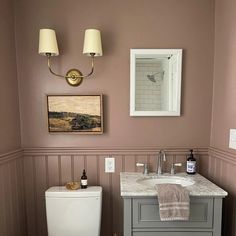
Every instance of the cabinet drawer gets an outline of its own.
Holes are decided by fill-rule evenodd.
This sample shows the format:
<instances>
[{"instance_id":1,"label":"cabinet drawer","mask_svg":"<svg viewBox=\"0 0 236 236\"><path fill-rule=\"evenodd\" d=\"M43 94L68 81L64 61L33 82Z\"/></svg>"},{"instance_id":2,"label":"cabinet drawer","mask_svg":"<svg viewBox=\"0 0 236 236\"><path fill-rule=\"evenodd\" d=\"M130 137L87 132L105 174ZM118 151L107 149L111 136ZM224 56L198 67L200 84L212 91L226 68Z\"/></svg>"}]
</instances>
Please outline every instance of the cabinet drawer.
<instances>
[{"instance_id":1,"label":"cabinet drawer","mask_svg":"<svg viewBox=\"0 0 236 236\"><path fill-rule=\"evenodd\" d=\"M212 232L135 232L134 231L133 236L212 236Z\"/></svg>"},{"instance_id":2,"label":"cabinet drawer","mask_svg":"<svg viewBox=\"0 0 236 236\"><path fill-rule=\"evenodd\" d=\"M194 198L190 200L190 217L189 221L161 221L159 214L159 207L157 198L134 198L132 203L133 215L133 227L135 228L156 227L161 228L159 227L166 228L164 227L186 228L190 227L195 228L212 228L213 199L207 198Z\"/></svg>"}]
</instances>

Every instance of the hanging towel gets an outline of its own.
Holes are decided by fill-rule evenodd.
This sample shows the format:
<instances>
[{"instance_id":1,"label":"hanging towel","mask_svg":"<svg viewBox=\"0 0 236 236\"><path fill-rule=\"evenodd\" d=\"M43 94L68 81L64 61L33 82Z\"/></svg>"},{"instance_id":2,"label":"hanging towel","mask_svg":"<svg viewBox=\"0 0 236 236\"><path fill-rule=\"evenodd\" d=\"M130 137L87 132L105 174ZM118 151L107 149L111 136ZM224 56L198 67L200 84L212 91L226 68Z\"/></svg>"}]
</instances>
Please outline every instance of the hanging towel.
<instances>
[{"instance_id":1,"label":"hanging towel","mask_svg":"<svg viewBox=\"0 0 236 236\"><path fill-rule=\"evenodd\" d=\"M189 210L190 202L189 194L188 190L183 187L179 184L157 184L155 187L157 191L157 195L159 203L159 208L161 222L162 221L190 220L189 219L190 208Z\"/></svg>"}]
</instances>

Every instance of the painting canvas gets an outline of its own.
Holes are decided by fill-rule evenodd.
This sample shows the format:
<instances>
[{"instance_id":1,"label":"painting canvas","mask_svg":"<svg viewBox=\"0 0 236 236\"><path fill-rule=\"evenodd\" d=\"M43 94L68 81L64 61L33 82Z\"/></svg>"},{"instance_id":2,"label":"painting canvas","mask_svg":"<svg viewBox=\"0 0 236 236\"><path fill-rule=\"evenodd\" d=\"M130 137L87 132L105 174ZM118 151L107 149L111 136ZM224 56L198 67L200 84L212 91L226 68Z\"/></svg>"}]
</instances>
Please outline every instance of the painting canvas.
<instances>
[{"instance_id":1,"label":"painting canvas","mask_svg":"<svg viewBox=\"0 0 236 236\"><path fill-rule=\"evenodd\" d=\"M99 134L103 133L103 124L102 101L102 95L47 95L48 120L48 128L49 132L67 132L91 134Z\"/></svg>"}]
</instances>

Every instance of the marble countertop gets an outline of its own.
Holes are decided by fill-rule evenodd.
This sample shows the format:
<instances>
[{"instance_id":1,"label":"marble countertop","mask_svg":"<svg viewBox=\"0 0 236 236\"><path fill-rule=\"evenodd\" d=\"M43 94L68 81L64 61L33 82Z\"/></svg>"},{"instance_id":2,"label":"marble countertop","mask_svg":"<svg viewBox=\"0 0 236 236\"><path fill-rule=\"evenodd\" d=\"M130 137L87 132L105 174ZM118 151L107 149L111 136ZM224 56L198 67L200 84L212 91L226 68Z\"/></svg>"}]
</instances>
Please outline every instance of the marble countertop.
<instances>
[{"instance_id":1,"label":"marble countertop","mask_svg":"<svg viewBox=\"0 0 236 236\"><path fill-rule=\"evenodd\" d=\"M120 181L121 195L122 197L147 196L156 196L156 192L153 186L140 183L140 180L147 178L158 178L158 177L155 173L151 173L147 175L137 172L121 172L120 175ZM192 181L195 183L192 185L184 187L189 190L190 196L198 196L202 197L207 196L213 196L224 197L228 195L228 193L207 179L199 174L191 175L189 175L185 173L178 173L174 175L166 174L161 175L161 178L170 176L175 177L185 178L187 180Z\"/></svg>"}]
</instances>

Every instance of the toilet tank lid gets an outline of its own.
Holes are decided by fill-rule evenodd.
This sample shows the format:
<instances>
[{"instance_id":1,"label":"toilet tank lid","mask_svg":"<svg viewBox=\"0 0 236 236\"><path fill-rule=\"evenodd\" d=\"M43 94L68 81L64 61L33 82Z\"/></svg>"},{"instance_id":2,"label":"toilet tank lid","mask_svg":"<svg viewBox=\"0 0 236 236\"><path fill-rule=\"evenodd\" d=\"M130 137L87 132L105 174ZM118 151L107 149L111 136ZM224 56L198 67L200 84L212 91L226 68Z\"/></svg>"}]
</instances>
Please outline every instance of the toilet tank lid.
<instances>
[{"instance_id":1,"label":"toilet tank lid","mask_svg":"<svg viewBox=\"0 0 236 236\"><path fill-rule=\"evenodd\" d=\"M100 186L89 186L88 188L84 189L73 190L69 190L64 186L53 186L55 187L50 187L45 193L46 198L49 197L61 198L80 197L101 197L102 195L102 187Z\"/></svg>"}]
</instances>

